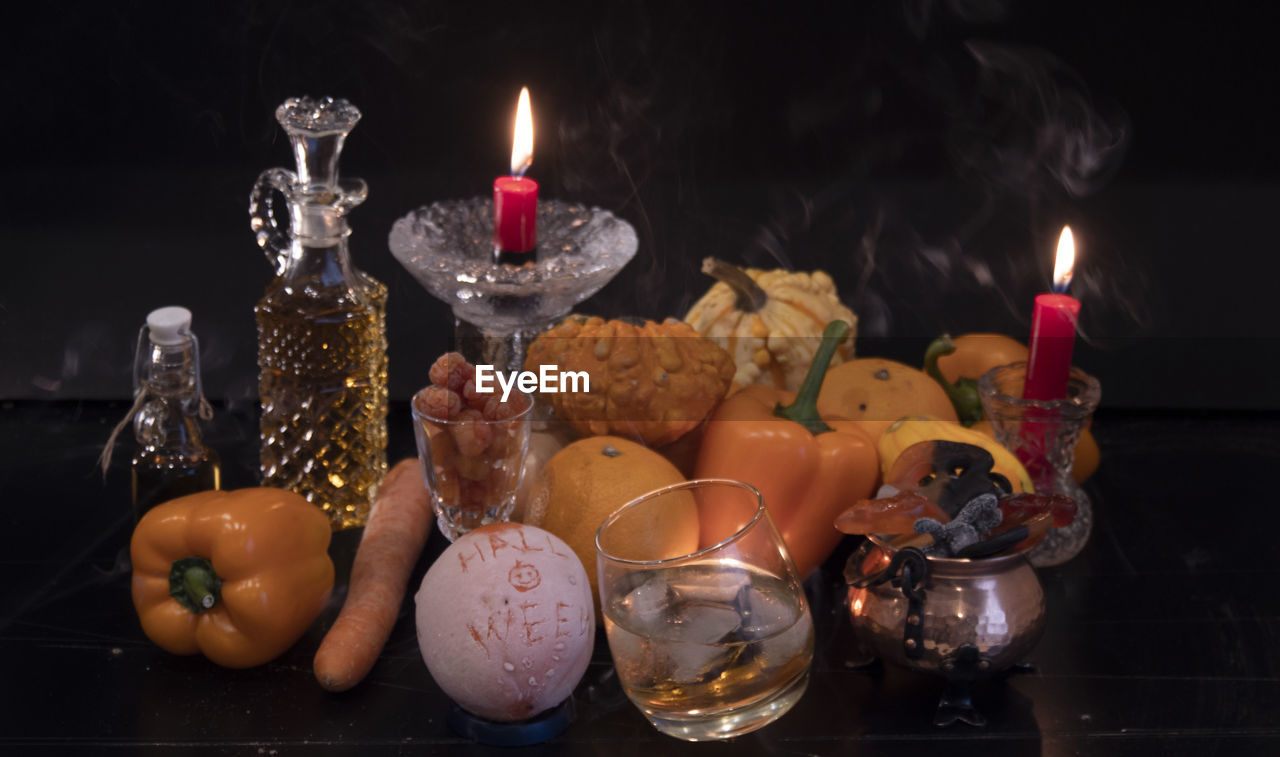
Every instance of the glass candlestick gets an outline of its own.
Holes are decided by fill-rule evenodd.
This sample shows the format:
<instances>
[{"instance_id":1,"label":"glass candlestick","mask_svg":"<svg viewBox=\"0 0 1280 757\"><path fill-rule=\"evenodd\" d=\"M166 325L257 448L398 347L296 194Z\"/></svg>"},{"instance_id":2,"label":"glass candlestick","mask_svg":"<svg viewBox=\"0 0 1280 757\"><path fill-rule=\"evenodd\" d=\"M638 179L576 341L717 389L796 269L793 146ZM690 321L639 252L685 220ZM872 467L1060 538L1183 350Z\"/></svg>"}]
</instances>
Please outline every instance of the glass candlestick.
<instances>
[{"instance_id":1,"label":"glass candlestick","mask_svg":"<svg viewBox=\"0 0 1280 757\"><path fill-rule=\"evenodd\" d=\"M1073 478L1074 453L1079 437L1100 402L1101 388L1097 379L1074 367L1071 371L1066 398L1051 401L1029 400L1022 397L1026 373L1026 362L1020 362L991 369L979 379L979 393L985 413L991 423L998 441L1016 454L1026 467L1038 492L1066 495L1077 502L1077 514L1072 523L1062 528L1051 528L1043 542L1029 553L1028 558L1037 567L1056 566L1073 558L1087 543L1092 527L1092 507L1089 497Z\"/></svg>"},{"instance_id":2,"label":"glass candlestick","mask_svg":"<svg viewBox=\"0 0 1280 757\"><path fill-rule=\"evenodd\" d=\"M394 256L432 295L451 305L456 321L456 337L464 355L473 363L493 365L500 370L522 370L527 345L536 337L609 282L637 251L637 237L631 225L605 210L552 200L539 202L537 218L538 233L536 261L517 266L496 261L493 239L493 203L490 197L436 203L419 208L396 221L390 233L389 246Z\"/></svg>"}]
</instances>

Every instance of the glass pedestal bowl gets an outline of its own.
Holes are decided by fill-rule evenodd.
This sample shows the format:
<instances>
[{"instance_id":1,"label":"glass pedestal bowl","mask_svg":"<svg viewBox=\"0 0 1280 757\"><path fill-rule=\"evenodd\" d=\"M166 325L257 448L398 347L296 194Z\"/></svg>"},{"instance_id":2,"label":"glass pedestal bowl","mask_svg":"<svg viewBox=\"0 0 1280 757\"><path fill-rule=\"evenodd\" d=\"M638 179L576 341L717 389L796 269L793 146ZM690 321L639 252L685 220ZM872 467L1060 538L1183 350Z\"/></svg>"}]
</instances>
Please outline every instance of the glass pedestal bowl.
<instances>
[{"instance_id":1,"label":"glass pedestal bowl","mask_svg":"<svg viewBox=\"0 0 1280 757\"><path fill-rule=\"evenodd\" d=\"M463 353L474 363L485 363L504 371L521 370L528 343L609 282L634 255L638 245L634 227L606 210L553 200L539 202L536 261L519 266L495 262L493 238L493 201L488 197L432 203L411 212L394 223L388 239L392 254L432 295L450 305L456 320L456 338Z\"/></svg>"}]
</instances>

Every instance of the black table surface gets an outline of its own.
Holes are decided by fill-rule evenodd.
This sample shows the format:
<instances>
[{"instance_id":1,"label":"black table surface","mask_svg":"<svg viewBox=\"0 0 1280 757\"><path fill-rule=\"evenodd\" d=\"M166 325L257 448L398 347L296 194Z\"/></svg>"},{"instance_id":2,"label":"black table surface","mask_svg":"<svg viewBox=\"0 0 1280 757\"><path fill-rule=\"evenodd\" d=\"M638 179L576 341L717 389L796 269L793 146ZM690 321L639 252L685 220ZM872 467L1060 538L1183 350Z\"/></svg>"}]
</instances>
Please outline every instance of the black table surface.
<instances>
[{"instance_id":1,"label":"black table surface","mask_svg":"<svg viewBox=\"0 0 1280 757\"><path fill-rule=\"evenodd\" d=\"M132 524L128 503L127 446L123 444L104 483L93 463L126 402L0 403L0 488L7 525L0 566L0 753L431 754L671 754L716 752L784 754L974 753L1053 754L1280 754L1280 573L1275 556L1280 515L1270 484L1280 459L1280 417L1273 414L1103 411L1094 423L1104 463L1087 487L1095 504L1095 530L1086 551L1065 566L1040 571L1048 606L1048 629L1029 659L1032 670L981 685L976 694L989 726L931 726L941 680L888 666L854 668L840 569L852 538L806 584L816 621L817 651L808 691L791 712L764 729L722 744L690 744L660 735L629 702L618 687L602 632L598 634L592 662L574 695L578 718L564 734L542 745L515 751L479 746L453 735L446 722L448 702L420 659L408 597L388 644L368 679L346 694L326 694L313 679L311 657L339 608L359 532L338 534L331 548L340 577L332 602L303 638L277 661L246 671L224 670L200 657L170 656L145 639L131 605L126 548ZM220 408L206 437L222 453L227 488L256 484L256 437L253 407ZM413 454L404 407L392 409L391 459ZM411 589L446 542L435 531L411 581Z\"/></svg>"}]
</instances>

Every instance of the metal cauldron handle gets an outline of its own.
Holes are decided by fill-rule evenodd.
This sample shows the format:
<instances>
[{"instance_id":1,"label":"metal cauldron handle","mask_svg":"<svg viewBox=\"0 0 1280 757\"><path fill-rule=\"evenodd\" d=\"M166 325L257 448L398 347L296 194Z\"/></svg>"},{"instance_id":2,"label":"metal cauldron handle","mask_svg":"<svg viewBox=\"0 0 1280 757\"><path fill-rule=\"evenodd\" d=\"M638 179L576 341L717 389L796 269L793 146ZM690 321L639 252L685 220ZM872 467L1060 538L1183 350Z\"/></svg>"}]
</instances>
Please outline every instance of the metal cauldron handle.
<instances>
[{"instance_id":1,"label":"metal cauldron handle","mask_svg":"<svg viewBox=\"0 0 1280 757\"><path fill-rule=\"evenodd\" d=\"M923 654L923 616L925 596L924 586L928 578L929 566L925 555L919 548L909 547L897 551L886 568L878 573L852 580L848 583L855 588L861 589L879 585L891 581L893 586L900 589L909 603L904 625L903 649L907 659L919 659Z\"/></svg>"}]
</instances>

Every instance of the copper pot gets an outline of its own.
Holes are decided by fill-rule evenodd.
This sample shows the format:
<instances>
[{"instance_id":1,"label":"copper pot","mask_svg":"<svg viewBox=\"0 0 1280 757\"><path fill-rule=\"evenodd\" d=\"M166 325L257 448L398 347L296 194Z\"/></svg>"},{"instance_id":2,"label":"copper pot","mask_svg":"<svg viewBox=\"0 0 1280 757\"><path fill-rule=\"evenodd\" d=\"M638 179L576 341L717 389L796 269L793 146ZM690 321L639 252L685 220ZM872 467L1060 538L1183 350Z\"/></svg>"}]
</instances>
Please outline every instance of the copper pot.
<instances>
[{"instance_id":1,"label":"copper pot","mask_svg":"<svg viewBox=\"0 0 1280 757\"><path fill-rule=\"evenodd\" d=\"M926 558L918 550L903 550L904 555L874 535L851 556L844 573L849 583L848 601L853 628L860 641L880 659L955 679L971 679L995 673L1021 661L1039 641L1045 626L1045 601L1040 581L1023 553L979 559ZM897 557L896 577L891 583L884 574ZM910 574L909 587L901 585Z\"/></svg>"}]
</instances>

